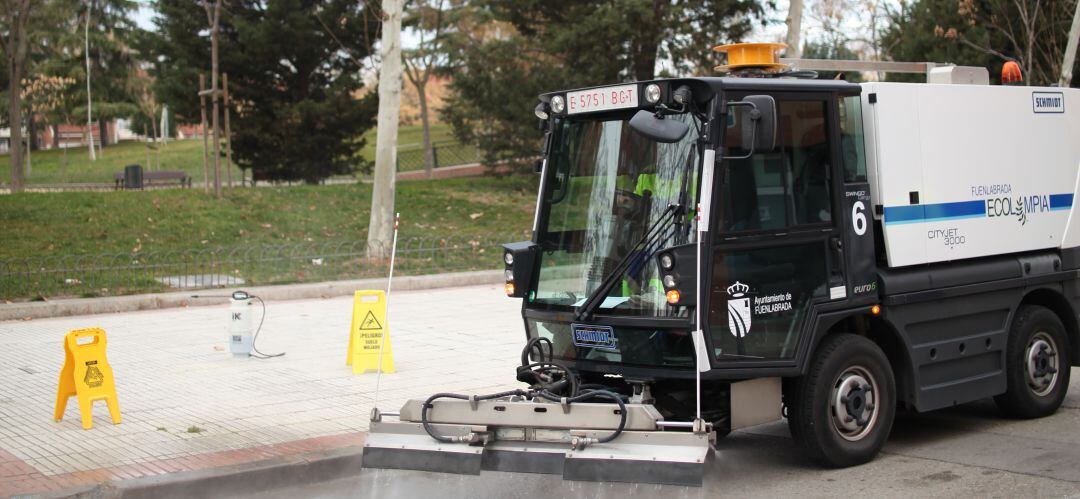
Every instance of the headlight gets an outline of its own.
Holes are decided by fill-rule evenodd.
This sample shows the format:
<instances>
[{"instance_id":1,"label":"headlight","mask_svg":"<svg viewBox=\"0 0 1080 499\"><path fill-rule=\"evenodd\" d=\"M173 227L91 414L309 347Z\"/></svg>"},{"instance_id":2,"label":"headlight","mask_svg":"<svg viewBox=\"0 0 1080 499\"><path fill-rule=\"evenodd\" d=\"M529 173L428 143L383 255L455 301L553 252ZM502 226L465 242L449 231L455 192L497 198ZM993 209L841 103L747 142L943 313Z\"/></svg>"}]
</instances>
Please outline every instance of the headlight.
<instances>
[{"instance_id":1,"label":"headlight","mask_svg":"<svg viewBox=\"0 0 1080 499\"><path fill-rule=\"evenodd\" d=\"M563 97L558 95L551 98L551 109L556 113L562 113L565 109L565 101Z\"/></svg>"},{"instance_id":2,"label":"headlight","mask_svg":"<svg viewBox=\"0 0 1080 499\"><path fill-rule=\"evenodd\" d=\"M504 261L506 265L513 265L514 260L513 253L508 251L504 253Z\"/></svg>"},{"instance_id":3,"label":"headlight","mask_svg":"<svg viewBox=\"0 0 1080 499\"><path fill-rule=\"evenodd\" d=\"M646 101L652 104L655 104L659 102L661 97L661 90L658 84L649 84L645 89L645 93Z\"/></svg>"},{"instance_id":4,"label":"headlight","mask_svg":"<svg viewBox=\"0 0 1080 499\"><path fill-rule=\"evenodd\" d=\"M540 102L534 110L535 115L542 120L547 120L549 117L545 103Z\"/></svg>"},{"instance_id":5,"label":"headlight","mask_svg":"<svg viewBox=\"0 0 1080 499\"><path fill-rule=\"evenodd\" d=\"M505 281L510 282L514 280L513 270L508 269L504 271L504 273Z\"/></svg>"},{"instance_id":6,"label":"headlight","mask_svg":"<svg viewBox=\"0 0 1080 499\"><path fill-rule=\"evenodd\" d=\"M675 277L674 279L673 275L668 274L663 277L663 285L667 288L674 288L676 284Z\"/></svg>"},{"instance_id":7,"label":"headlight","mask_svg":"<svg viewBox=\"0 0 1080 499\"><path fill-rule=\"evenodd\" d=\"M673 257L669 254L666 253L661 255L660 260L661 267L665 270L671 270L673 267Z\"/></svg>"}]
</instances>

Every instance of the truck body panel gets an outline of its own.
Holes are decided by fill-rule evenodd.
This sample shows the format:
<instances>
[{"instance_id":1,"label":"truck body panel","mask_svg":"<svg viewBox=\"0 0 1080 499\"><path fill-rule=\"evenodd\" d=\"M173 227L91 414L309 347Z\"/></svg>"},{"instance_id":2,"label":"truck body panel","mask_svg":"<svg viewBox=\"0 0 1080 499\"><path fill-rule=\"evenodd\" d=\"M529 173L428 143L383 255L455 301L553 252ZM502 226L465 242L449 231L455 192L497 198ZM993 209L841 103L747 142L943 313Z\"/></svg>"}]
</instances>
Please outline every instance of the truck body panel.
<instances>
[{"instance_id":1,"label":"truck body panel","mask_svg":"<svg viewBox=\"0 0 1080 499\"><path fill-rule=\"evenodd\" d=\"M1072 217L1080 163L1080 114L1070 111L1069 104L1080 103L1080 91L1073 89L1004 86L867 83L862 93L868 167L875 218L880 224L889 268L1080 245L1080 221Z\"/></svg>"}]
</instances>

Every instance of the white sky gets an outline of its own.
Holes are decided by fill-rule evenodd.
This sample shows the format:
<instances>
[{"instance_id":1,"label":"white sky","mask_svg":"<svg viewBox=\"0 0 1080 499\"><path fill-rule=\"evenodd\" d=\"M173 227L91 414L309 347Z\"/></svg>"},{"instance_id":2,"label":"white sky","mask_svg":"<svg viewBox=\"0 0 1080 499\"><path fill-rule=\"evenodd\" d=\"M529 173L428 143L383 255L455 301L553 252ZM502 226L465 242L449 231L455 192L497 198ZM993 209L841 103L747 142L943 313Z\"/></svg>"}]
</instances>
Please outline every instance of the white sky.
<instances>
[{"instance_id":1,"label":"white sky","mask_svg":"<svg viewBox=\"0 0 1080 499\"><path fill-rule=\"evenodd\" d=\"M141 28L147 30L153 30L155 27L151 20L153 16L154 12L148 2L139 1L140 7L133 17L137 25Z\"/></svg>"},{"instance_id":2,"label":"white sky","mask_svg":"<svg viewBox=\"0 0 1080 499\"><path fill-rule=\"evenodd\" d=\"M770 42L783 42L785 35L786 27L784 23L789 5L788 0L777 0L775 9L766 9L766 15L767 25L763 27L757 24L752 34L747 37L747 41ZM141 6L132 18L139 27L152 31L155 27L152 22L154 11L151 6L149 0L135 0ZM809 11L815 0L808 0L803 19L803 41L815 38L820 34L820 27L816 25ZM417 34L409 29L402 32L402 44L404 48L414 48L419 41ZM853 30L857 30L858 14L848 17L845 23ZM895 0L890 0L886 3L895 3ZM704 51L711 47L703 47ZM663 61L658 64L663 67Z\"/></svg>"}]
</instances>

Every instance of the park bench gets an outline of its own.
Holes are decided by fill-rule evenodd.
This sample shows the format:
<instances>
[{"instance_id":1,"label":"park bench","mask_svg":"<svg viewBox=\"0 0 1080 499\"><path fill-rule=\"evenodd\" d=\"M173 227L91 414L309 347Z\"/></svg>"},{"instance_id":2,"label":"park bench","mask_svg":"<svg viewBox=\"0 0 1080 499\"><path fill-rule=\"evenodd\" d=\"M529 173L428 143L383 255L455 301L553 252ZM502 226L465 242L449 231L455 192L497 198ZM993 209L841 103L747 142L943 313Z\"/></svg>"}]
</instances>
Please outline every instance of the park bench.
<instances>
[{"instance_id":1,"label":"park bench","mask_svg":"<svg viewBox=\"0 0 1080 499\"><path fill-rule=\"evenodd\" d=\"M178 183L182 187L191 187L192 178L182 171L144 171L142 176L144 187L174 183ZM122 189L124 186L124 171L114 173L114 183L115 189Z\"/></svg>"}]
</instances>

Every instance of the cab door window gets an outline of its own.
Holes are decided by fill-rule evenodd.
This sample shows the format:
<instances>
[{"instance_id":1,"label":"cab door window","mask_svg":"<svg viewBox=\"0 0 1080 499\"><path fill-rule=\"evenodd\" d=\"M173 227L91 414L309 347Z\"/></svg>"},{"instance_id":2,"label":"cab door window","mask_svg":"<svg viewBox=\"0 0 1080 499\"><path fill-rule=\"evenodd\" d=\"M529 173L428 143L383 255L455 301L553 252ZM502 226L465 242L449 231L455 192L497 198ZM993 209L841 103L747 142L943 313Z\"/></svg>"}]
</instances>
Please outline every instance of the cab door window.
<instances>
[{"instance_id":1,"label":"cab door window","mask_svg":"<svg viewBox=\"0 0 1080 499\"><path fill-rule=\"evenodd\" d=\"M745 159L723 160L721 167L725 183L718 202L720 231L712 260L708 323L714 358L719 361L788 360L795 357L800 336L813 303L828 298L828 240L834 233L831 170L834 162L829 137L829 104L836 102L825 96L777 96L778 125L777 148L770 152L758 152ZM737 116L726 131L725 144L740 144ZM727 147L724 154L729 157L747 154L736 147Z\"/></svg>"},{"instance_id":2,"label":"cab door window","mask_svg":"<svg viewBox=\"0 0 1080 499\"><path fill-rule=\"evenodd\" d=\"M830 153L826 131L826 100L778 100L778 137L776 150L766 153L755 153L750 158L728 161L727 170L729 190L722 202L721 230L727 232L774 230L800 226L832 223L829 171ZM740 113L733 113L726 133L725 144L740 144ZM746 153L737 147L728 148L727 156L740 156Z\"/></svg>"}]
</instances>

